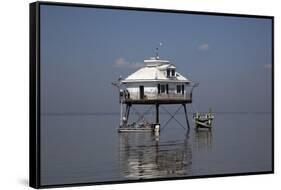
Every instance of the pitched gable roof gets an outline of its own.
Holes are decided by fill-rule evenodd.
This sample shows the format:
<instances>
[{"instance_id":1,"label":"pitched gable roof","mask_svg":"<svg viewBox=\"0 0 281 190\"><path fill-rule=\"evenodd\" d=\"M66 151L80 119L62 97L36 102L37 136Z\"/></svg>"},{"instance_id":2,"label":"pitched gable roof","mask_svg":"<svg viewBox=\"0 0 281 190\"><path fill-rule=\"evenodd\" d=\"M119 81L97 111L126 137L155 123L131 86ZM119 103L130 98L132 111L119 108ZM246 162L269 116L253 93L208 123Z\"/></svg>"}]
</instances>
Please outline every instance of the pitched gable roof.
<instances>
[{"instance_id":1,"label":"pitched gable roof","mask_svg":"<svg viewBox=\"0 0 281 190\"><path fill-rule=\"evenodd\" d=\"M184 82L188 83L191 82L191 81L177 72L175 73L175 77L171 78L167 77L164 72L168 68L176 68L174 65L169 63L168 61L162 60L158 62L155 60L156 61L149 61L149 64L139 69L135 72L128 76L128 77L121 81L123 83L143 82L163 81L168 82ZM146 59L145 63L147 63L148 62ZM155 65L153 65L153 62L154 62Z\"/></svg>"}]
</instances>

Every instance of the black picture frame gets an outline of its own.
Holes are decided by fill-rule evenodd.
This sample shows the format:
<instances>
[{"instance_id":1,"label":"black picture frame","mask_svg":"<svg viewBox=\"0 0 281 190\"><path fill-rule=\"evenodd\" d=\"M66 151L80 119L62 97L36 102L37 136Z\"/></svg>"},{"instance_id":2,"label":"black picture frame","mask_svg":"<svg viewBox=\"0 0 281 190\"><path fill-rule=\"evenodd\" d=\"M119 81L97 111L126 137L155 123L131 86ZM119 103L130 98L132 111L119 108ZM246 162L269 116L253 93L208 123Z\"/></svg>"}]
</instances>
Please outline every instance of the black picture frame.
<instances>
[{"instance_id":1,"label":"black picture frame","mask_svg":"<svg viewBox=\"0 0 281 190\"><path fill-rule=\"evenodd\" d=\"M42 2L38 2L30 3L29 8L30 13L29 24L29 31L30 47L29 51L30 65L29 64L30 72L30 76L29 106L30 109L29 116L29 186L35 188L48 188L59 187L80 186L89 185L110 184L114 184L138 182L160 181L167 180L173 180L216 177L237 176L247 175L268 174L274 173L274 17L270 16L254 15L225 13L192 11L180 10L172 10L149 8L144 8L113 6L68 3L50 2ZM272 85L272 134L272 156L272 167L270 171L255 172L237 173L214 175L191 176L167 178L148 179L115 181L80 183L49 185L42 185L40 181L41 177L40 175L41 171L40 166L41 157L40 152L40 5L49 5L73 7L100 8L124 10L148 11L155 12L164 12L188 14L203 15L228 16L236 17L259 18L263 18L270 19L272 23L272 71L272 77L271 81Z\"/></svg>"}]
</instances>

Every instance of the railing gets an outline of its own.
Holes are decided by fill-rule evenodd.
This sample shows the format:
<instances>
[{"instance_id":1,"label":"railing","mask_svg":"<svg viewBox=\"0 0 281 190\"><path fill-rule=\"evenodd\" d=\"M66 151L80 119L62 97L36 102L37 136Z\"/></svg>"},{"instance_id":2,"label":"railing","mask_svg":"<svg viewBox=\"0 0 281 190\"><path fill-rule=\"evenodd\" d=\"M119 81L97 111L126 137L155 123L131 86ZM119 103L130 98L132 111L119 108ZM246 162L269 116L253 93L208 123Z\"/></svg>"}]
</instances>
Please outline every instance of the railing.
<instances>
[{"instance_id":1,"label":"railing","mask_svg":"<svg viewBox=\"0 0 281 190\"><path fill-rule=\"evenodd\" d=\"M182 93L171 93L167 94L158 94L154 97L151 98L153 99L190 99L190 94L188 93L180 94Z\"/></svg>"},{"instance_id":2,"label":"railing","mask_svg":"<svg viewBox=\"0 0 281 190\"><path fill-rule=\"evenodd\" d=\"M122 96L120 96L120 99L123 100L191 100L192 96L190 92L186 92L182 94L183 93L167 93L169 94L163 93L159 93L161 94L155 93L144 93L143 97L141 97L139 92L135 92L127 93L129 92L124 92Z\"/></svg>"},{"instance_id":3,"label":"railing","mask_svg":"<svg viewBox=\"0 0 281 190\"><path fill-rule=\"evenodd\" d=\"M154 91L152 92L144 92L143 96L141 98L140 92L130 92L130 94L128 90L121 90L119 86L118 87L120 94L119 98L120 102L126 101L129 100L138 101L138 100L142 101L147 100L168 100L166 101L173 100L186 100L192 102L192 95L194 88L198 86L200 84L198 83L194 83L190 86L188 86L192 88L190 88L183 93L177 93L169 91L169 93L158 93Z\"/></svg>"}]
</instances>

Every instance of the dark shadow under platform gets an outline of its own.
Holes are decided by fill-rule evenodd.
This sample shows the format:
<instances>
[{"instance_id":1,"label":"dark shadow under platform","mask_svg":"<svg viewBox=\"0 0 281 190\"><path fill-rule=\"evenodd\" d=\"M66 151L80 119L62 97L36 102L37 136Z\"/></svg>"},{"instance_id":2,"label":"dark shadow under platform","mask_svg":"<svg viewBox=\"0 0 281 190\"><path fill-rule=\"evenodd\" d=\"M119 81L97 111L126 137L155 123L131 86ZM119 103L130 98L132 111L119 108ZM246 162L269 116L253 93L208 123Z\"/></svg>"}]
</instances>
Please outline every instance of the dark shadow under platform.
<instances>
[{"instance_id":1,"label":"dark shadow under platform","mask_svg":"<svg viewBox=\"0 0 281 190\"><path fill-rule=\"evenodd\" d=\"M136 100L130 99L126 99L121 102L124 104L189 104L193 102L189 99L156 99L158 100L154 99L140 99Z\"/></svg>"}]
</instances>

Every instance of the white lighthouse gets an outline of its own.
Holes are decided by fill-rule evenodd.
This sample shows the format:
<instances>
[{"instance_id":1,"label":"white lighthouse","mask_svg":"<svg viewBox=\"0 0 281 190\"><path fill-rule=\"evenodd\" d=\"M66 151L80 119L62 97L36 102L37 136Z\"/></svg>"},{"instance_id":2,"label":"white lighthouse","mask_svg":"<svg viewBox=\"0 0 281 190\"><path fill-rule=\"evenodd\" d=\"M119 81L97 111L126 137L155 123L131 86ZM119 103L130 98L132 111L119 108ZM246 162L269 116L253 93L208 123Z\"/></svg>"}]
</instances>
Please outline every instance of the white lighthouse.
<instances>
[{"instance_id":1,"label":"white lighthouse","mask_svg":"<svg viewBox=\"0 0 281 190\"><path fill-rule=\"evenodd\" d=\"M133 73L124 79L120 81L120 100L121 108L120 123L119 132L128 131L143 130L160 130L159 111L159 106L163 104L178 104L183 106L185 113L187 125L189 129L189 124L187 115L186 110L186 104L192 103L192 93L193 89L196 85L187 78L180 74L177 69L175 64L167 60L163 60L159 58L158 53L157 56L144 61L144 66ZM136 104L149 105L155 105L156 113L155 122L151 123L139 124L134 123L133 125L129 123L129 115L131 106ZM123 111L123 105L127 106L126 107L125 111Z\"/></svg>"},{"instance_id":2,"label":"white lighthouse","mask_svg":"<svg viewBox=\"0 0 281 190\"><path fill-rule=\"evenodd\" d=\"M135 103L147 102L145 103L158 101L159 102L167 102L171 103L173 102L184 101L187 103L191 101L190 93L187 90L187 85L189 85L191 81L182 75L176 70L176 66L167 60L163 60L152 58L148 60L144 60L144 66L120 82L125 86L125 88L129 94L129 98L123 101Z\"/></svg>"}]
</instances>

